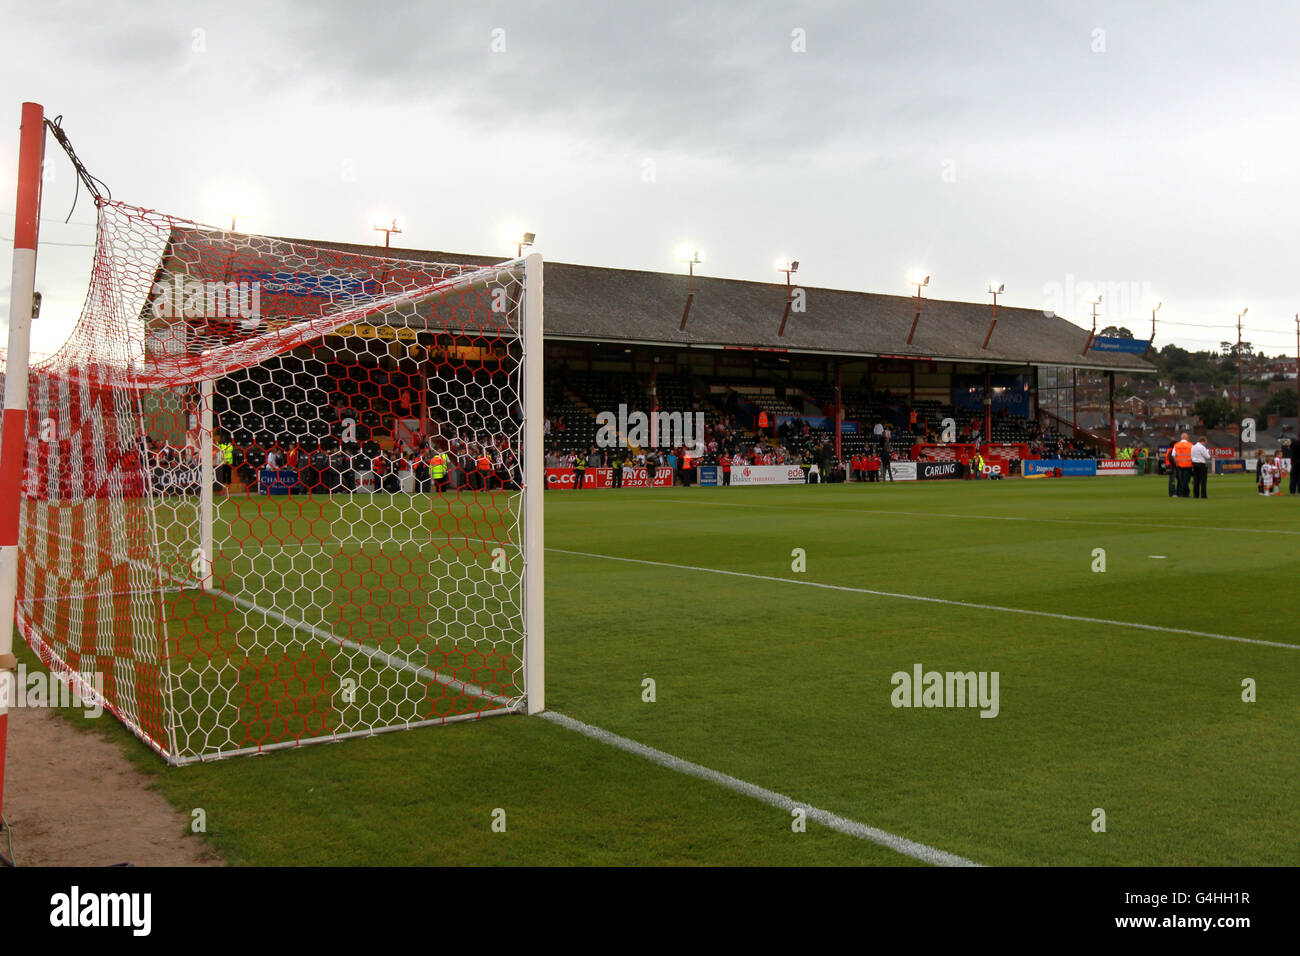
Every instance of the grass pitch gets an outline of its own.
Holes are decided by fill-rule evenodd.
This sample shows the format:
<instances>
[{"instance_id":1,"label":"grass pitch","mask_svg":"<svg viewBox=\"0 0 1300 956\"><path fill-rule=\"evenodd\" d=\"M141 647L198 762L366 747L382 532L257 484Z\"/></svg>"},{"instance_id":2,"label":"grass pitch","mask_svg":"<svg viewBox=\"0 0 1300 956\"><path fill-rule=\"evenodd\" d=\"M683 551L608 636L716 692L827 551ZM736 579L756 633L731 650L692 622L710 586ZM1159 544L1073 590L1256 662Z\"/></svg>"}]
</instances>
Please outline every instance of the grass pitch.
<instances>
[{"instance_id":1,"label":"grass pitch","mask_svg":"<svg viewBox=\"0 0 1300 956\"><path fill-rule=\"evenodd\" d=\"M1300 864L1300 746L1300 635L1293 608L1300 543L1300 498L1259 499L1249 476L1212 479L1208 502L1168 498L1161 478L547 493L547 643L549 708L829 812L987 865ZM231 862L247 864L913 864L908 856L816 825L794 833L790 813L669 770L537 718L514 717L395 734L170 770L111 720L101 720L179 808L206 810L209 841ZM988 720L971 708L896 708L891 675L925 670L999 672L999 714ZM506 832L491 829L496 809L505 810ZM1242 701L1247 679L1256 687L1256 702ZM646 679L654 680L655 702L644 701ZM807 570L793 570L799 548Z\"/></svg>"}]
</instances>

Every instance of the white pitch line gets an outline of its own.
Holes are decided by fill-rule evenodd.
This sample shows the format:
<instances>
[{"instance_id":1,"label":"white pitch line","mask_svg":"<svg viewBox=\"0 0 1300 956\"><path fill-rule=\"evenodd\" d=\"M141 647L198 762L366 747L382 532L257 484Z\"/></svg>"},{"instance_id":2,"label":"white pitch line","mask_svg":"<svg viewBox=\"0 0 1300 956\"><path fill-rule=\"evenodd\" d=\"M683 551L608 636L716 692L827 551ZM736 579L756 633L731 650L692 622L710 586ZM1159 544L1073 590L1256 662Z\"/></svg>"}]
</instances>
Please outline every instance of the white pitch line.
<instances>
[{"instance_id":1,"label":"white pitch line","mask_svg":"<svg viewBox=\"0 0 1300 956\"><path fill-rule=\"evenodd\" d=\"M704 766L680 758L555 711L545 711L536 716L674 771L701 779L788 812L797 808L805 810L807 818L837 832L872 842L906 856L937 866L970 867L981 865L970 860L797 801L787 796Z\"/></svg>"},{"instance_id":2,"label":"white pitch line","mask_svg":"<svg viewBox=\"0 0 1300 956\"><path fill-rule=\"evenodd\" d=\"M988 515L964 513L937 513L849 507L840 508L793 504L752 504L684 498L658 499L665 502L698 504L718 507L759 508L782 511L811 511L834 515L845 514L876 514L960 520L978 520L1035 523L1060 523L1070 525L1104 525L1126 527L1140 527L1182 531L1213 531L1300 536L1300 531L1295 530L1192 525L1113 520L1045 518L1041 517Z\"/></svg>"},{"instance_id":3,"label":"white pitch line","mask_svg":"<svg viewBox=\"0 0 1300 956\"><path fill-rule=\"evenodd\" d=\"M956 519L1014 521L1034 523L1060 523L1072 525L1100 525L1154 528L1166 530L1199 531L1219 531L1226 532L1272 534L1295 536L1300 535L1300 531L1279 529L1257 528L1242 528L1215 526L1168 524L1145 522L1079 519L1043 518L1020 516L1006 516L961 514L906 512L893 511L888 509L852 509L878 514L896 514L908 516Z\"/></svg>"},{"instance_id":4,"label":"white pitch line","mask_svg":"<svg viewBox=\"0 0 1300 956\"><path fill-rule=\"evenodd\" d=\"M368 647L341 637L303 621L291 618L277 611L265 608L249 600L219 589L212 589L205 593L225 598L239 606L267 617L291 628L361 653L394 669L409 671L427 680L432 680L453 688L459 688L465 693L473 697L483 697L506 706L517 706L517 700L488 692L483 688L417 665L376 648Z\"/></svg>"},{"instance_id":5,"label":"white pitch line","mask_svg":"<svg viewBox=\"0 0 1300 956\"><path fill-rule=\"evenodd\" d=\"M786 811L802 808L809 819L839 833L872 842L898 853L937 866L960 867L980 866L970 860L815 807L800 803L787 796L729 775L680 758L554 711L545 711L537 715L544 719L677 772L701 779ZM367 655L395 668L412 671L425 678L461 688L471 695L491 698L493 702L514 706L516 701L487 693L481 688L393 657L375 648L369 648L219 589L208 592L286 625Z\"/></svg>"},{"instance_id":6,"label":"white pitch line","mask_svg":"<svg viewBox=\"0 0 1300 956\"><path fill-rule=\"evenodd\" d=\"M1300 644L1278 642L1172 627L994 605L840 585L722 569L686 565L547 547L546 551L565 554L681 570L701 572L889 598L1054 619L1208 638L1219 640L1296 650L1300 650Z\"/></svg>"}]
</instances>

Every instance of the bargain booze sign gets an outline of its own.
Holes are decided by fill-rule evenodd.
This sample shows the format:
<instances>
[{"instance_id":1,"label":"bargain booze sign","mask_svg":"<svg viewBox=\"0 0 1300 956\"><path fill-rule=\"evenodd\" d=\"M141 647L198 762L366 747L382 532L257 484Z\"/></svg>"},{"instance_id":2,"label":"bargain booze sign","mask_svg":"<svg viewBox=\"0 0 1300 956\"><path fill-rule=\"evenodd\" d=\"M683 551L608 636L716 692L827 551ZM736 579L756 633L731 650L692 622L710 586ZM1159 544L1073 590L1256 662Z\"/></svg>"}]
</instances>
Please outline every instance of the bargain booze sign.
<instances>
[{"instance_id":1,"label":"bargain booze sign","mask_svg":"<svg viewBox=\"0 0 1300 956\"><path fill-rule=\"evenodd\" d=\"M1137 463L1131 459L1099 459L1096 463L1096 475L1138 475Z\"/></svg>"}]
</instances>

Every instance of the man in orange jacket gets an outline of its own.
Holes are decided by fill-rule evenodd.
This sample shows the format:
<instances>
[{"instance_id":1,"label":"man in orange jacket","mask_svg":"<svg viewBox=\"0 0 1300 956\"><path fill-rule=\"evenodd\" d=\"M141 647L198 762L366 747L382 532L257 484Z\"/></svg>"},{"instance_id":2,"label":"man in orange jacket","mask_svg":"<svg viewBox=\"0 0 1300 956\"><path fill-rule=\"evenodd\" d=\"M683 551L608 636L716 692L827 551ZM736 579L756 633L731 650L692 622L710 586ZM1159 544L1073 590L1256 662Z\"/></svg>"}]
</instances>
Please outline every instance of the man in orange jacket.
<instances>
[{"instance_id":1,"label":"man in orange jacket","mask_svg":"<svg viewBox=\"0 0 1300 956\"><path fill-rule=\"evenodd\" d=\"M1192 446L1187 433L1182 433L1180 441L1174 445L1172 453L1177 471L1177 496L1181 498L1190 497L1190 483L1193 470Z\"/></svg>"}]
</instances>

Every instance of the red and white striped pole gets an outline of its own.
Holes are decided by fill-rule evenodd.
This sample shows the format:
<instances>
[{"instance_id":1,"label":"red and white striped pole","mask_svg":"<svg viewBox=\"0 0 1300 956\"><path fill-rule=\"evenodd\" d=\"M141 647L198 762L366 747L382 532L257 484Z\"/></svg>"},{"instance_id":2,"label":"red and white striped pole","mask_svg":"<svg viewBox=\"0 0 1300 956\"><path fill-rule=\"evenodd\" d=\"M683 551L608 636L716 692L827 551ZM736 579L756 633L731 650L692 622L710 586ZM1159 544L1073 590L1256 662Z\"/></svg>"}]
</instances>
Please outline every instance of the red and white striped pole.
<instances>
[{"instance_id":1,"label":"red and white striped pole","mask_svg":"<svg viewBox=\"0 0 1300 956\"><path fill-rule=\"evenodd\" d=\"M22 108L6 376L4 396L3 429L0 447L0 691L0 793L0 813L3 809L4 779L9 698L14 691L15 658L13 652L17 583L19 515L28 408L28 362L35 283L45 136L44 110L40 104L24 103Z\"/></svg>"}]
</instances>

